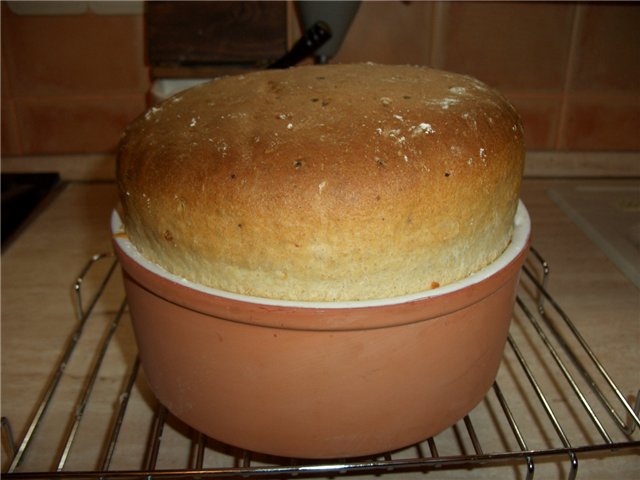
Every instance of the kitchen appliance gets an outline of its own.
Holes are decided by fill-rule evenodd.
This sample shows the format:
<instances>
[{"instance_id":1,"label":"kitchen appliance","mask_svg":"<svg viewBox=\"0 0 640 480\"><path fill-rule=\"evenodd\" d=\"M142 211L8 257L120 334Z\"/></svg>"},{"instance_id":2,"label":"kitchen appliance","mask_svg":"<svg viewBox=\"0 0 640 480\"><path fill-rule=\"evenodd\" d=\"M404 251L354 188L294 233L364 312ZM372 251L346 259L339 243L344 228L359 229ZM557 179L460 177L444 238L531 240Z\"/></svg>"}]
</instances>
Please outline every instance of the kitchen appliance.
<instances>
[{"instance_id":1,"label":"kitchen appliance","mask_svg":"<svg viewBox=\"0 0 640 480\"><path fill-rule=\"evenodd\" d=\"M52 172L45 172L41 173L2 173L1 183L2 189L2 216L2 249L4 250L19 233L33 216L42 208L60 183L60 177L58 173Z\"/></svg>"},{"instance_id":2,"label":"kitchen appliance","mask_svg":"<svg viewBox=\"0 0 640 480\"><path fill-rule=\"evenodd\" d=\"M295 4L301 24L305 31L312 27L315 23L320 22L326 23L332 32L331 38L316 50L313 55L316 63L322 64L327 63L335 56L348 32L350 26L360 6L360 1L297 1Z\"/></svg>"}]
</instances>

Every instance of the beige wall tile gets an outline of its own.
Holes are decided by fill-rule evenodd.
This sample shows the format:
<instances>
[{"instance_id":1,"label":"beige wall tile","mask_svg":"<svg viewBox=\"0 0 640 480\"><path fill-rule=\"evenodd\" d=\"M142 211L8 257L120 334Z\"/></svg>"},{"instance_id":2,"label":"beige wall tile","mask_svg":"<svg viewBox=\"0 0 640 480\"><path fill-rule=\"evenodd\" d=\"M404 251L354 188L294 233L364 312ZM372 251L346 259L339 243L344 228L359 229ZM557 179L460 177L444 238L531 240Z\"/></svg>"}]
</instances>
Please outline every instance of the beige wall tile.
<instances>
[{"instance_id":1,"label":"beige wall tile","mask_svg":"<svg viewBox=\"0 0 640 480\"><path fill-rule=\"evenodd\" d=\"M640 150L640 96L633 96L582 98L570 98L568 104L566 122L560 148L571 150L584 150L605 151L610 150L623 151Z\"/></svg>"},{"instance_id":2,"label":"beige wall tile","mask_svg":"<svg viewBox=\"0 0 640 480\"><path fill-rule=\"evenodd\" d=\"M3 98L11 96L12 93L8 75L7 64L5 60L5 50L6 46L4 41L2 41L1 58L1 63L0 67L1 75L1 84L0 82L1 97Z\"/></svg>"},{"instance_id":3,"label":"beige wall tile","mask_svg":"<svg viewBox=\"0 0 640 480\"><path fill-rule=\"evenodd\" d=\"M16 121L14 103L11 94L11 88L8 76L5 59L5 43L2 41L2 63L0 67L1 75L1 116L0 131L1 149L0 153L3 155L20 155L22 151L19 138L19 131Z\"/></svg>"},{"instance_id":4,"label":"beige wall tile","mask_svg":"<svg viewBox=\"0 0 640 480\"><path fill-rule=\"evenodd\" d=\"M531 96L514 94L509 96L509 99L517 110L522 120L525 138L525 145L528 150L549 150L555 148L556 136L556 131L559 123L560 113L560 96Z\"/></svg>"},{"instance_id":5,"label":"beige wall tile","mask_svg":"<svg viewBox=\"0 0 640 480\"><path fill-rule=\"evenodd\" d=\"M33 100L31 99L17 100L17 112L19 124L24 138L24 155L61 153L75 153L110 152L114 150L126 125L145 110L146 105L145 96L141 94L136 96L98 97L51 97Z\"/></svg>"},{"instance_id":6,"label":"beige wall tile","mask_svg":"<svg viewBox=\"0 0 640 480\"><path fill-rule=\"evenodd\" d=\"M433 4L429 2L415 2L382 1L378 2L362 2L354 20L340 50L333 61L340 63L348 63L372 61L377 63L392 64L428 64L431 42L431 21Z\"/></svg>"},{"instance_id":7,"label":"beige wall tile","mask_svg":"<svg viewBox=\"0 0 640 480\"><path fill-rule=\"evenodd\" d=\"M16 155L97 152L112 151L123 128L132 119L143 111L146 105L145 96L149 86L148 72L144 60L143 16L100 16L90 13L82 15L34 16L14 15L3 1L2 7L2 134L3 155Z\"/></svg>"},{"instance_id":8,"label":"beige wall tile","mask_svg":"<svg viewBox=\"0 0 640 480\"><path fill-rule=\"evenodd\" d=\"M99 16L91 14L72 16L16 16L7 9L2 10L2 37L7 46L5 50L7 67L14 94L19 96L110 93L141 92L148 88L147 70L144 64L143 29L142 16Z\"/></svg>"},{"instance_id":9,"label":"beige wall tile","mask_svg":"<svg viewBox=\"0 0 640 480\"><path fill-rule=\"evenodd\" d=\"M576 47L575 67L571 81L571 89L579 92L612 91L640 92L640 3L622 4L617 2L612 4L588 4L583 7L581 26Z\"/></svg>"},{"instance_id":10,"label":"beige wall tile","mask_svg":"<svg viewBox=\"0 0 640 480\"><path fill-rule=\"evenodd\" d=\"M1 144L1 148L0 153L3 155L22 155L22 149L19 135L19 131L17 127L13 100L3 97L1 107L1 128L0 132Z\"/></svg>"},{"instance_id":11,"label":"beige wall tile","mask_svg":"<svg viewBox=\"0 0 640 480\"><path fill-rule=\"evenodd\" d=\"M443 4L442 27L443 46L440 55L445 69L472 75L497 88L556 91L563 89L571 36L571 26L575 8L571 3L505 2L452 2Z\"/></svg>"}]
</instances>

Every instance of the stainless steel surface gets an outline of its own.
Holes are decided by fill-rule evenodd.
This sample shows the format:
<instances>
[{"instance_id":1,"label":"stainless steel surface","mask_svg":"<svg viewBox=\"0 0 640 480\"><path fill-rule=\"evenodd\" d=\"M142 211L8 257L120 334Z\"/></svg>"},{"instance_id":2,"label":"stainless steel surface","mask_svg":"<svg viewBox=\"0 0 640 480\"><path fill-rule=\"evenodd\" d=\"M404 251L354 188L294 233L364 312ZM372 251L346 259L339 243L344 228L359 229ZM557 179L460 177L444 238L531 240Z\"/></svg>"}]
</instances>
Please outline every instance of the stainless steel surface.
<instances>
[{"instance_id":1,"label":"stainless steel surface","mask_svg":"<svg viewBox=\"0 0 640 480\"><path fill-rule=\"evenodd\" d=\"M125 299L120 298L110 321L101 326L102 335L86 338L85 327L93 321L104 321L104 317L92 315L94 307L115 291L121 294L117 264L111 255L95 255L83 268L74 286L77 305L77 321L41 398L34 400L35 412L23 437L16 443L9 419L3 418L2 425L5 450L13 457L4 478L219 478L234 476L253 477L336 477L348 474L373 474L397 478L428 471L481 471L496 465L512 465L523 470L527 478L535 478L536 466L551 461L561 461L566 469L566 478L577 478L581 458L597 455L635 455L640 447L638 394L633 407L558 302L548 293L549 267L540 254L534 248L524 268L503 363L495 383L482 404L446 432L400 451L383 453L374 458L340 459L325 461L268 457L221 444L183 425L148 395L137 357L132 355L111 403L113 407L104 418L105 428L94 435L101 435L98 448L91 451L93 468L77 468L73 460L83 443L81 429L107 361L117 335L132 335L123 326L128 315ZM64 380L76 383L76 403L62 405L67 416L60 429L59 444L38 444L38 435L45 427L45 418L60 411L55 394ZM148 430L127 427L137 419L128 417L130 401L137 396L151 404L152 416ZM66 370L77 349L85 347L93 352L91 364L83 377L69 379ZM131 435L133 430L142 446L136 468L123 467L117 458L131 457L135 452L118 450L122 436ZM30 467L30 456L48 456L49 469ZM164 461L168 455L175 456L177 444L183 448L182 463Z\"/></svg>"}]
</instances>

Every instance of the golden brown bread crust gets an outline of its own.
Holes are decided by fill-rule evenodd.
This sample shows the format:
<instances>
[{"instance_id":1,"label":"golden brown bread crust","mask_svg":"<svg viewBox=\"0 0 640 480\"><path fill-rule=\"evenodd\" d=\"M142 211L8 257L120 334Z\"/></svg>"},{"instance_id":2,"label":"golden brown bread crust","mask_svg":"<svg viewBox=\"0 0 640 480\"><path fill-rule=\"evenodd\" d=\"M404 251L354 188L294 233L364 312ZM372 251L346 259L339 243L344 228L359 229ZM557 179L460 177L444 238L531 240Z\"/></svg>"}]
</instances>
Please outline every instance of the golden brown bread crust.
<instances>
[{"instance_id":1,"label":"golden brown bread crust","mask_svg":"<svg viewBox=\"0 0 640 480\"><path fill-rule=\"evenodd\" d=\"M288 70L269 70L241 76L223 78L179 94L152 109L132 124L123 137L118 157L117 175L127 234L144 256L179 276L214 288L261 297L307 301L359 300L391 297L425 290L455 281L477 271L497 257L508 244L519 194L524 158L522 127L516 111L503 97L473 78L420 67L361 64L300 67Z\"/></svg>"}]
</instances>

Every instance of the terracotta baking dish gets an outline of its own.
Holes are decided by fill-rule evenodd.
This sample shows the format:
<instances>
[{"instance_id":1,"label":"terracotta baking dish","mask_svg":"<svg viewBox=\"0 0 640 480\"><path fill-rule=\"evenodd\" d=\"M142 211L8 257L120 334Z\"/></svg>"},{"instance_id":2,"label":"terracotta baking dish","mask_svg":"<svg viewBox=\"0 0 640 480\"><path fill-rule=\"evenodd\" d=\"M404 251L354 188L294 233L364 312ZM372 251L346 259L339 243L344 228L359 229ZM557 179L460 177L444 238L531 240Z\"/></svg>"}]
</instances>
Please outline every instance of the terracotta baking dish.
<instances>
[{"instance_id":1,"label":"terracotta baking dish","mask_svg":"<svg viewBox=\"0 0 640 480\"><path fill-rule=\"evenodd\" d=\"M211 437L235 446L269 454L305 458L353 457L389 451L426 439L455 423L479 403L494 380L503 353L521 266L529 249L530 220L523 203L519 204L512 241L503 255L486 268L459 282L418 294L382 300L333 303L277 301L232 294L199 286L174 276L142 258L122 232L121 219L115 210L111 219L115 248L123 269L125 286L143 367L154 394L175 416Z\"/></svg>"}]
</instances>

